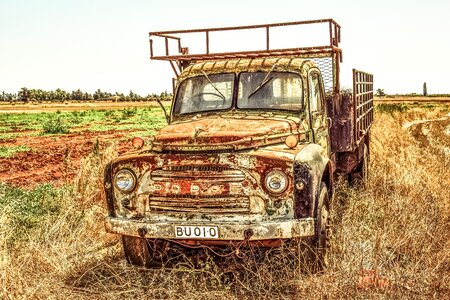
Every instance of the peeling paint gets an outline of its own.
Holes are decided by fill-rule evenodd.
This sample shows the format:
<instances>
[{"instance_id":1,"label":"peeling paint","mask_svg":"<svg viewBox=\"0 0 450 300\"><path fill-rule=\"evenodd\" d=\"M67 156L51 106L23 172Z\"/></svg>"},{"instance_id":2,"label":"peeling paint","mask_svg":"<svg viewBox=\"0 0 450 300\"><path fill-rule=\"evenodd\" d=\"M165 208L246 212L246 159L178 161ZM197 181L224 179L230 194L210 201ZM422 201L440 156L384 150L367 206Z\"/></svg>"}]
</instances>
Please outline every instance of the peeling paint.
<instances>
[{"instance_id":1,"label":"peeling paint","mask_svg":"<svg viewBox=\"0 0 450 300\"><path fill-rule=\"evenodd\" d=\"M231 241L236 240L243 240L245 230L252 229L253 233L249 240L261 240L284 239L307 237L314 234L314 222L312 218L305 218L307 219L276 221L272 221L260 222L256 224L248 225L236 222L224 222L220 223L216 222L212 224L219 226L219 240ZM125 235L129 235L138 237L138 230L145 227L145 238L172 239L178 239L175 235L175 226L180 224L169 222L160 222L156 223L144 222L136 220L126 220L119 218L107 218L105 225L108 232ZM192 225L204 226L211 225L211 222L188 222Z\"/></svg>"}]
</instances>

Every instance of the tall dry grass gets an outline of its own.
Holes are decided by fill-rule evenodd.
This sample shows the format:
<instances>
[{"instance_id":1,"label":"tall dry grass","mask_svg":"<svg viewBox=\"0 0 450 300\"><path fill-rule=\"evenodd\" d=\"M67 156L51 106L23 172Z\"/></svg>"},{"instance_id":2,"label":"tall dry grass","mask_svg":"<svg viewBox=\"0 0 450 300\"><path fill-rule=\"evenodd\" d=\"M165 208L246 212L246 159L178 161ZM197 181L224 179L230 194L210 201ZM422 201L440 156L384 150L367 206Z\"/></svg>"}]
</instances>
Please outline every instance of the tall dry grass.
<instances>
[{"instance_id":1,"label":"tall dry grass","mask_svg":"<svg viewBox=\"0 0 450 300\"><path fill-rule=\"evenodd\" d=\"M102 165L114 155L112 147L102 156L93 154L84 161L74 188L65 190L60 200L61 208L58 213L49 216L24 239L11 244L6 238L13 228L5 209L0 210L1 229L0 292L3 299L215 299L219 298L286 299L296 298L321 299L450 299L450 175L449 136L428 126L403 128L408 122L425 119L435 119L447 113L449 108L429 110L415 108L404 112L377 113L371 139L371 174L366 190L349 187L341 180L333 205L334 238L330 256L330 267L323 274L310 274L300 267L296 258L289 251L274 250L256 254L246 250L242 259L236 259L240 267L234 270L232 262L207 258L200 261L202 268L194 268L188 259L173 267L156 270L150 270L128 266L122 257L119 239L104 232L102 220L106 210L99 196ZM220 263L226 263L228 267L222 267Z\"/></svg>"}]
</instances>

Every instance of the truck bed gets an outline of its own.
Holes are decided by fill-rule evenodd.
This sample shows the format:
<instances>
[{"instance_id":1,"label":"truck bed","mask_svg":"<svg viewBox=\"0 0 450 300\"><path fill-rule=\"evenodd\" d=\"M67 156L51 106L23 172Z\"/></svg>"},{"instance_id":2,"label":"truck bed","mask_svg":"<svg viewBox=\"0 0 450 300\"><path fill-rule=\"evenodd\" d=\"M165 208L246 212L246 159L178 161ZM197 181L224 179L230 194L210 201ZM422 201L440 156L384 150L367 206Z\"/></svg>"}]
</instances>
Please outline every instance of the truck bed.
<instances>
[{"instance_id":1,"label":"truck bed","mask_svg":"<svg viewBox=\"0 0 450 300\"><path fill-rule=\"evenodd\" d=\"M365 139L373 122L373 75L353 69L353 92L344 92L337 94L331 94L327 96L327 103L328 113L331 118L332 122L330 131L332 152L352 152L356 150L361 141Z\"/></svg>"}]
</instances>

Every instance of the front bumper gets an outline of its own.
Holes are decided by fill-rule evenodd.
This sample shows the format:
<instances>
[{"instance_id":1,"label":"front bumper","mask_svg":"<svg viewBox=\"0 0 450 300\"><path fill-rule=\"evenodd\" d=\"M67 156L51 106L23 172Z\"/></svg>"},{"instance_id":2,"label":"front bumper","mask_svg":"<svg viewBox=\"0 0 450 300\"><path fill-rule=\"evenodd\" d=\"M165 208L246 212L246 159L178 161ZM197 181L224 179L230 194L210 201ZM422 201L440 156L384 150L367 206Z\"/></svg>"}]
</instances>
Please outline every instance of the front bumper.
<instances>
[{"instance_id":1,"label":"front bumper","mask_svg":"<svg viewBox=\"0 0 450 300\"><path fill-rule=\"evenodd\" d=\"M314 235L314 218L309 218L275 221L270 221L258 222L247 224L240 224L236 222L188 222L166 222L158 223L139 220L125 219L121 218L107 217L105 221L105 227L108 232L123 235L139 237L139 236L151 239L177 239L175 236L175 226L179 225L202 226L217 226L219 230L219 237L213 240L226 241L238 241L246 239L258 241L259 240L282 239L309 237ZM253 234L248 235L249 231Z\"/></svg>"}]
</instances>

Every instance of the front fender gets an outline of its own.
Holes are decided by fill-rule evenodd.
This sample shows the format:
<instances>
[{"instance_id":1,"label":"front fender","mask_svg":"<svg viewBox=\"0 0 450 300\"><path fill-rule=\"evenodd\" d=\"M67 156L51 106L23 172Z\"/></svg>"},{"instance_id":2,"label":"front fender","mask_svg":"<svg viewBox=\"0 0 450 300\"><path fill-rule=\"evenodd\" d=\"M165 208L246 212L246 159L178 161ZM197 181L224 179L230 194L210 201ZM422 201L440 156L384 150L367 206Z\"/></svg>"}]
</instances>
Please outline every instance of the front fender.
<instances>
[{"instance_id":1,"label":"front fender","mask_svg":"<svg viewBox=\"0 0 450 300\"><path fill-rule=\"evenodd\" d=\"M294 174L295 188L294 192L295 200L295 216L298 218L303 218L313 216L314 208L324 173L329 172L328 168L330 167L330 160L327 156L327 150L316 144L310 144L297 153L294 160Z\"/></svg>"}]
</instances>

